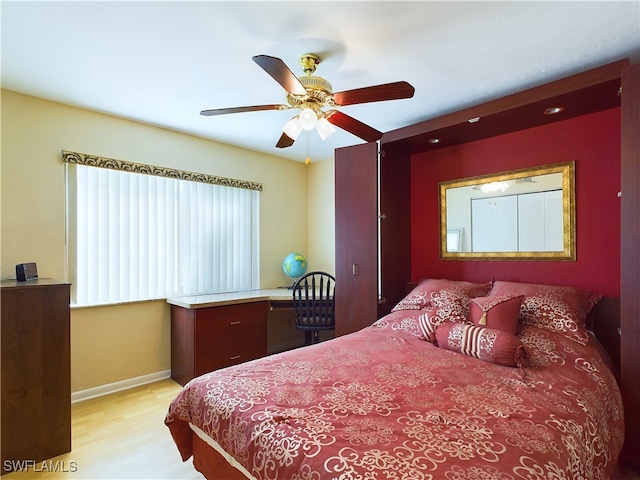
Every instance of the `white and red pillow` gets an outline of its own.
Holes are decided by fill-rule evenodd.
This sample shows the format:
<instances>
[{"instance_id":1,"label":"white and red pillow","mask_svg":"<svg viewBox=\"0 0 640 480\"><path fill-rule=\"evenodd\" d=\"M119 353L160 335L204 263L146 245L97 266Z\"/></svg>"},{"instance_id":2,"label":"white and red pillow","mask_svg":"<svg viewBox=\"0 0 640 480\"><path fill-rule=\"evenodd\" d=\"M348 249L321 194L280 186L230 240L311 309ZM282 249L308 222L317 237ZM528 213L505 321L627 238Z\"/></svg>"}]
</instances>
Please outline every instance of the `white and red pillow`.
<instances>
[{"instance_id":1,"label":"white and red pillow","mask_svg":"<svg viewBox=\"0 0 640 480\"><path fill-rule=\"evenodd\" d=\"M469 314L469 297L457 289L442 289L432 294L430 305L422 309L423 311L418 318L418 322L421 332L427 341L433 342L435 333L437 327L445 322L452 322L467 323Z\"/></svg>"},{"instance_id":2,"label":"white and red pillow","mask_svg":"<svg viewBox=\"0 0 640 480\"><path fill-rule=\"evenodd\" d=\"M412 291L395 306L393 307L392 311L422 309L433 305L433 301L434 297L441 296L441 291L446 290L471 298L482 296L486 296L491 288L493 282L481 283L477 283L462 281L458 281L443 279L425 279L420 282Z\"/></svg>"},{"instance_id":3,"label":"white and red pillow","mask_svg":"<svg viewBox=\"0 0 640 480\"><path fill-rule=\"evenodd\" d=\"M583 345L589 341L586 325L586 319L589 313L602 296L579 288L519 283L515 282L495 281L488 297L519 296L524 295L519 312L519 323L532 326L561 334Z\"/></svg>"}]
</instances>

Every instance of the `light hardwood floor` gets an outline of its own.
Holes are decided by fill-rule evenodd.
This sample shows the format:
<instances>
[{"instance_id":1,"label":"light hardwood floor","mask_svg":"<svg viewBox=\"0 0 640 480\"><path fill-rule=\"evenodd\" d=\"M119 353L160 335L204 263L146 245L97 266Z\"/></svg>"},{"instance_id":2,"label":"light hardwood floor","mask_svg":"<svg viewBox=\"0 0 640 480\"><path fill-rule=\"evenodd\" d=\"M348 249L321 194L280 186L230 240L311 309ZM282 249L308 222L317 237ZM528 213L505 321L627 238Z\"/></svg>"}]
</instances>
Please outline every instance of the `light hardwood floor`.
<instances>
[{"instance_id":1,"label":"light hardwood floor","mask_svg":"<svg viewBox=\"0 0 640 480\"><path fill-rule=\"evenodd\" d=\"M181 389L180 385L171 380L165 380L148 385L72 404L72 452L47 460L53 471L42 468L42 464L2 476L2 480L51 479L61 480L70 479L80 480L101 479L204 479L202 475L194 469L190 460L183 463L164 420L170 402Z\"/></svg>"}]
</instances>

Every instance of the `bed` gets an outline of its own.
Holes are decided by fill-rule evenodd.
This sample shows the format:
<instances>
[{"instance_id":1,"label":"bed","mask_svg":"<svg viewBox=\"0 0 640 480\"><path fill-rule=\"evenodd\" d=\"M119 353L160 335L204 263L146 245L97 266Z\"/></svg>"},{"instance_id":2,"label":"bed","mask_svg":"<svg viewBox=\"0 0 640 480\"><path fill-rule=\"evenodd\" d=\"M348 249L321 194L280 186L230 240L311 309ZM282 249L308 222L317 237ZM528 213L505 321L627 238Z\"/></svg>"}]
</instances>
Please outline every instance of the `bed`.
<instances>
[{"instance_id":1,"label":"bed","mask_svg":"<svg viewBox=\"0 0 640 480\"><path fill-rule=\"evenodd\" d=\"M194 466L208 478L303 479L488 479L607 479L613 476L624 438L623 408L613 361L588 327L587 319L602 296L581 289L497 281L484 284L430 278L419 283L392 311L362 330L335 339L211 372L189 381L170 405L165 421L184 461L193 457Z\"/></svg>"}]
</instances>

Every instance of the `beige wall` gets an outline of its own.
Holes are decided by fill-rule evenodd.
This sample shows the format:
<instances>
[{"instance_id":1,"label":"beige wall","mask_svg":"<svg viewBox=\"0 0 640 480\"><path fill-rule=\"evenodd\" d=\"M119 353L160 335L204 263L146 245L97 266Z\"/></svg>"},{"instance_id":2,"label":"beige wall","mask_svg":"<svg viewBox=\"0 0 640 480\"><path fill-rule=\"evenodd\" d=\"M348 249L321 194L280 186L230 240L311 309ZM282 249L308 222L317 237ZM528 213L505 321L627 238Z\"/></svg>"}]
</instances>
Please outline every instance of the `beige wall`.
<instances>
[{"instance_id":1,"label":"beige wall","mask_svg":"<svg viewBox=\"0 0 640 480\"><path fill-rule=\"evenodd\" d=\"M333 270L333 162L320 162L309 167L301 163L253 152L175 132L8 91L2 90L1 135L1 278L15 278L15 263L36 261L40 276L66 280L65 239L65 190L64 167L59 155L62 149L119 159L260 182L264 184L260 198L261 246L261 287L269 288L288 282L281 269L282 258L290 251L301 251L313 260L312 265ZM144 302L117 306L72 309L71 318L72 388L74 392L168 370L170 366L170 311L165 302ZM283 215L299 220L295 222L282 222ZM322 200L321 206L315 206L316 200Z\"/></svg>"},{"instance_id":2,"label":"beige wall","mask_svg":"<svg viewBox=\"0 0 640 480\"><path fill-rule=\"evenodd\" d=\"M308 255L309 269L316 270L323 270L335 275L335 200L334 161L320 161L309 166L308 185Z\"/></svg>"}]
</instances>

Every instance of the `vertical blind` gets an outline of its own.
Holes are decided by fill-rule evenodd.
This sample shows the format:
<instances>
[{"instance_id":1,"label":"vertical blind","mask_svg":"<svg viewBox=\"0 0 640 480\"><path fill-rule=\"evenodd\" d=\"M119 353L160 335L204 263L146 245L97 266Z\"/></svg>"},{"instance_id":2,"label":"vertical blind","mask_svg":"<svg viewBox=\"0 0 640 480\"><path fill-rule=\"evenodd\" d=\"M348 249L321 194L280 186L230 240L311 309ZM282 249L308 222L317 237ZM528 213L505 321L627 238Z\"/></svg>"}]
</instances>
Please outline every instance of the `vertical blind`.
<instances>
[{"instance_id":1,"label":"vertical blind","mask_svg":"<svg viewBox=\"0 0 640 480\"><path fill-rule=\"evenodd\" d=\"M169 296L190 295L259 288L259 191L77 164L67 164L69 236L69 274L72 284L72 305L96 305L165 298Z\"/></svg>"}]
</instances>

